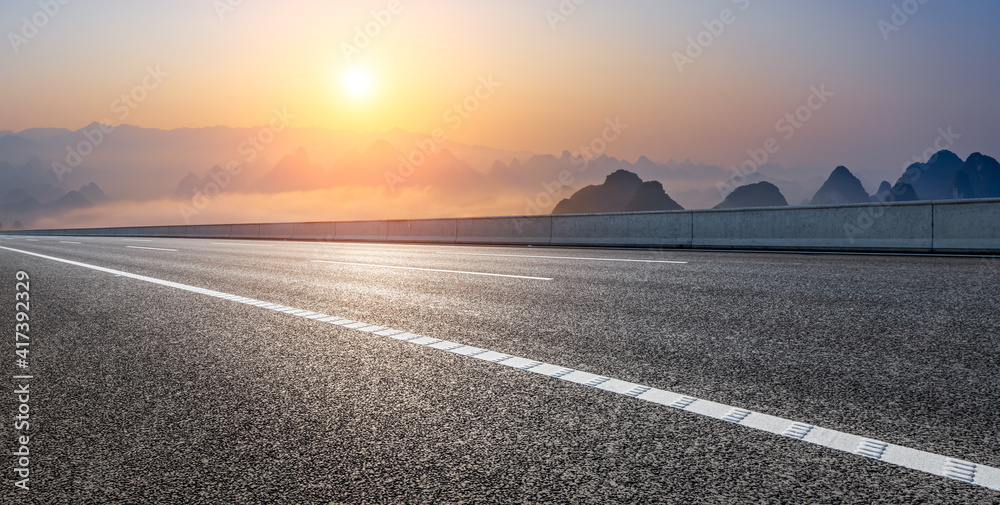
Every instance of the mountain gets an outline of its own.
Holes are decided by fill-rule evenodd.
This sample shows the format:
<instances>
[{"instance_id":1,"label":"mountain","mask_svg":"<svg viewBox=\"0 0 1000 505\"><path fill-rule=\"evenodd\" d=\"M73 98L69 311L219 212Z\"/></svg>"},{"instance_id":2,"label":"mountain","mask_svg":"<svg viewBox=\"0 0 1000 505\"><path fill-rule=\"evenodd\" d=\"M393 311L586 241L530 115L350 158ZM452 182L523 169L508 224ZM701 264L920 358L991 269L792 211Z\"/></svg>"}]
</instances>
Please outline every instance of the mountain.
<instances>
[{"instance_id":1,"label":"mountain","mask_svg":"<svg viewBox=\"0 0 1000 505\"><path fill-rule=\"evenodd\" d=\"M33 198L35 198L22 188L17 188L10 191L0 199L0 204L16 204L23 201Z\"/></svg>"},{"instance_id":2,"label":"mountain","mask_svg":"<svg viewBox=\"0 0 1000 505\"><path fill-rule=\"evenodd\" d=\"M70 191L60 198L43 206L46 213L53 214L58 214L78 209L91 207L94 205L87 198L77 191Z\"/></svg>"},{"instance_id":3,"label":"mountain","mask_svg":"<svg viewBox=\"0 0 1000 505\"><path fill-rule=\"evenodd\" d=\"M205 183L204 179L189 171L186 176L179 182L174 193L174 197L183 200L192 198L195 193L199 191L204 187Z\"/></svg>"},{"instance_id":4,"label":"mountain","mask_svg":"<svg viewBox=\"0 0 1000 505\"><path fill-rule=\"evenodd\" d=\"M15 198L16 201L8 201L0 202L0 216L2 216L2 221L8 221L12 219L31 221L43 213L43 205L36 199L30 196L22 199Z\"/></svg>"},{"instance_id":5,"label":"mountain","mask_svg":"<svg viewBox=\"0 0 1000 505\"><path fill-rule=\"evenodd\" d=\"M618 170L607 176L603 184L597 185L592 185L582 188L570 197L559 202L551 213L555 214L593 213L598 212L618 212L623 211L630 201L643 181L634 173L624 170Z\"/></svg>"},{"instance_id":6,"label":"mountain","mask_svg":"<svg viewBox=\"0 0 1000 505\"><path fill-rule=\"evenodd\" d=\"M778 188L786 201L797 202L808 201L816 192L825 179L822 176L814 180L791 181L768 175L759 171L750 174L746 176L740 185L745 186L760 182L767 182L772 184ZM717 190L714 195L716 199L720 196ZM723 193L722 198L726 197L730 193Z\"/></svg>"},{"instance_id":7,"label":"mountain","mask_svg":"<svg viewBox=\"0 0 1000 505\"><path fill-rule=\"evenodd\" d=\"M570 197L559 202L555 207L551 214L564 214L614 212L623 212L627 210L682 210L682 207L672 200L663 190L662 184L654 181L645 184L637 174L624 170L617 170L606 177L604 183L597 185L592 185L582 188Z\"/></svg>"},{"instance_id":8,"label":"mountain","mask_svg":"<svg viewBox=\"0 0 1000 505\"><path fill-rule=\"evenodd\" d=\"M768 182L758 182L758 183L746 185L739 187L727 196L723 202L713 208L717 209L741 208L760 207L773 207L788 206L788 204L778 187Z\"/></svg>"},{"instance_id":9,"label":"mountain","mask_svg":"<svg viewBox=\"0 0 1000 505\"><path fill-rule=\"evenodd\" d=\"M870 197L859 180L845 166L838 166L816 193L810 202L812 205L835 204L861 203L870 202Z\"/></svg>"},{"instance_id":10,"label":"mountain","mask_svg":"<svg viewBox=\"0 0 1000 505\"><path fill-rule=\"evenodd\" d=\"M886 201L894 201L898 202L913 201L920 200L913 186L909 184L897 182L891 189L890 193Z\"/></svg>"},{"instance_id":11,"label":"mountain","mask_svg":"<svg viewBox=\"0 0 1000 505\"><path fill-rule=\"evenodd\" d=\"M92 182L80 188L79 193L92 203L98 205L109 202L110 200L96 183Z\"/></svg>"},{"instance_id":12,"label":"mountain","mask_svg":"<svg viewBox=\"0 0 1000 505\"><path fill-rule=\"evenodd\" d=\"M288 154L281 158L271 171L266 174L255 183L253 187L258 191L265 193L277 193L291 191L304 191L329 186L329 178L319 165L312 164L309 157L304 148L300 147L294 154Z\"/></svg>"},{"instance_id":13,"label":"mountain","mask_svg":"<svg viewBox=\"0 0 1000 505\"><path fill-rule=\"evenodd\" d=\"M32 140L16 134L7 134L0 137L0 159L7 161L14 164L23 164L28 162L28 160L37 155L38 150L42 147L39 143Z\"/></svg>"},{"instance_id":14,"label":"mountain","mask_svg":"<svg viewBox=\"0 0 1000 505\"><path fill-rule=\"evenodd\" d=\"M902 182L898 182L894 185L890 186L888 182L883 181L880 186L877 192L871 196L872 202L883 203L918 201L919 199L912 185Z\"/></svg>"},{"instance_id":15,"label":"mountain","mask_svg":"<svg viewBox=\"0 0 1000 505\"><path fill-rule=\"evenodd\" d=\"M875 193L870 196L872 202L881 202L885 201L888 197L892 189L892 185L887 181L882 181L879 187Z\"/></svg>"},{"instance_id":16,"label":"mountain","mask_svg":"<svg viewBox=\"0 0 1000 505\"><path fill-rule=\"evenodd\" d=\"M995 159L977 152L970 155L959 170L955 174L949 186L948 196L952 198L991 198L1000 197L1000 163Z\"/></svg>"},{"instance_id":17,"label":"mountain","mask_svg":"<svg viewBox=\"0 0 1000 505\"><path fill-rule=\"evenodd\" d=\"M645 181L636 190L633 196L623 210L627 212L642 211L671 210L682 210L683 208L667 195L662 185L659 181Z\"/></svg>"},{"instance_id":18,"label":"mountain","mask_svg":"<svg viewBox=\"0 0 1000 505\"><path fill-rule=\"evenodd\" d=\"M943 150L936 153L925 163L917 163L911 164L897 182L905 183L912 186L920 200L930 200L951 198L951 185L955 178L956 173L963 168L963 161L954 152Z\"/></svg>"}]
</instances>

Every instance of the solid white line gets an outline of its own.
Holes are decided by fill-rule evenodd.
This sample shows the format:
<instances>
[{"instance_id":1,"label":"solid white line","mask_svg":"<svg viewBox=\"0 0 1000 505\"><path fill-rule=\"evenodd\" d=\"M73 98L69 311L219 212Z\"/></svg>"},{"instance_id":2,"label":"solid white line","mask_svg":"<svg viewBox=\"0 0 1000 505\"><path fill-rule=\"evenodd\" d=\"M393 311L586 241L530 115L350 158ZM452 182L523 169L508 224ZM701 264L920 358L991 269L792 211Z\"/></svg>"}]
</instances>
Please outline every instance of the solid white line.
<instances>
[{"instance_id":1,"label":"solid white line","mask_svg":"<svg viewBox=\"0 0 1000 505\"><path fill-rule=\"evenodd\" d=\"M255 244L239 242L230 242L224 243L216 242L212 242L211 245L227 245L225 246L234 245L244 246L261 247L273 247L273 244Z\"/></svg>"},{"instance_id":2,"label":"solid white line","mask_svg":"<svg viewBox=\"0 0 1000 505\"><path fill-rule=\"evenodd\" d=\"M77 245L81 244L81 242L67 241L59 241L60 243L71 244L77 244Z\"/></svg>"},{"instance_id":3,"label":"solid white line","mask_svg":"<svg viewBox=\"0 0 1000 505\"><path fill-rule=\"evenodd\" d=\"M135 246L124 246L127 248L139 249L148 250L169 251L173 252L177 252L179 250L174 249L160 248L149 247Z\"/></svg>"},{"instance_id":4,"label":"solid white line","mask_svg":"<svg viewBox=\"0 0 1000 505\"><path fill-rule=\"evenodd\" d=\"M386 265L355 263L319 260L312 260L313 262L348 265L384 268L413 270L452 273L475 275L502 277L550 281L554 278L533 277L503 274L461 271L435 269Z\"/></svg>"},{"instance_id":5,"label":"solid white line","mask_svg":"<svg viewBox=\"0 0 1000 505\"><path fill-rule=\"evenodd\" d=\"M0 246L1 249L196 293L285 313L295 312L300 317L349 328L492 363L670 407L749 428L774 434L914 470L1000 491L1000 469L971 462L812 425L616 379L475 347L289 307L235 295L21 250Z\"/></svg>"},{"instance_id":6,"label":"solid white line","mask_svg":"<svg viewBox=\"0 0 1000 505\"><path fill-rule=\"evenodd\" d=\"M488 256L507 257L541 258L554 259L582 260L595 261L631 262L650 263L683 264L687 264L687 261L655 260L628 259L610 258L586 257L568 257L560 256L538 255L506 254L461 253L449 252L437 252L437 254L448 255Z\"/></svg>"}]
</instances>

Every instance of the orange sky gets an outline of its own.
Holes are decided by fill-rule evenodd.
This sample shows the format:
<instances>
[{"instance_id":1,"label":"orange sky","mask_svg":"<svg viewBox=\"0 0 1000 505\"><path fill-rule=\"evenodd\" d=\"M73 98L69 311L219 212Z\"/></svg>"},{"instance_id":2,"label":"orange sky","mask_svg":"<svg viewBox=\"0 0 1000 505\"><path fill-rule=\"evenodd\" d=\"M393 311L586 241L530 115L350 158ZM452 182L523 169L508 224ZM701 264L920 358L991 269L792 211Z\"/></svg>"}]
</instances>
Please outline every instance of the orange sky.
<instances>
[{"instance_id":1,"label":"orange sky","mask_svg":"<svg viewBox=\"0 0 1000 505\"><path fill-rule=\"evenodd\" d=\"M633 159L644 154L656 160L689 158L728 167L775 132L775 122L804 103L812 86L825 84L837 95L774 159L783 164L889 163L923 149L937 127L953 125L978 149L993 138L980 133L997 126L998 104L985 80L969 79L969 68L996 60L988 48L997 46L993 28L977 30L990 6L929 6L887 41L877 26L891 11L879 2L750 2L746 0L587 2L553 18L560 1L467 2L456 0L343 1L299 0L292 2L180 0L159 3L95 0L67 3L23 45L13 42L0 56L6 77L1 84L0 130L55 126L75 129L110 116L116 100L140 84L150 65L170 75L129 113L123 122L147 127L252 126L266 123L275 107L286 107L297 115L295 125L366 131L399 128L422 133L443 126L455 141L541 153L575 149L599 135L606 118L618 117L631 128L607 153ZM674 58L727 11L732 22L681 72ZM475 93L480 79L491 77L502 85L456 126L453 107ZM37 4L5 2L0 10L10 33L22 33L20 18L37 14ZM360 68L367 72L372 86L364 98L344 91L342 74ZM356 37L367 27L372 35L367 42ZM356 46L348 62L344 44ZM936 57L941 54L962 55L961 59Z\"/></svg>"}]
</instances>

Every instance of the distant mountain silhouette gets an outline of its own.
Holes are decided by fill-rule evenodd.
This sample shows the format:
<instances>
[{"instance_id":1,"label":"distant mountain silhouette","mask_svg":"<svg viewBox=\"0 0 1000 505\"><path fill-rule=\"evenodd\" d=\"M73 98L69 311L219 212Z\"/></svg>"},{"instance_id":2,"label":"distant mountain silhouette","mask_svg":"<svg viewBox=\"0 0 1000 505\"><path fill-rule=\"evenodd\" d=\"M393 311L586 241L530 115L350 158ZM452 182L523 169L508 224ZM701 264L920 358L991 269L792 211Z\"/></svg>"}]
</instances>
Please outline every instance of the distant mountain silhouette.
<instances>
[{"instance_id":1,"label":"distant mountain silhouette","mask_svg":"<svg viewBox=\"0 0 1000 505\"><path fill-rule=\"evenodd\" d=\"M816 193L810 202L814 205L860 203L870 202L871 198L865 190L860 180L856 177L844 166L838 166L831 174L827 180Z\"/></svg>"},{"instance_id":2,"label":"distant mountain silhouette","mask_svg":"<svg viewBox=\"0 0 1000 505\"><path fill-rule=\"evenodd\" d=\"M0 137L0 159L16 164L22 164L33 158L43 146L37 142L21 136L13 134L8 134Z\"/></svg>"},{"instance_id":3,"label":"distant mountain silhouette","mask_svg":"<svg viewBox=\"0 0 1000 505\"><path fill-rule=\"evenodd\" d=\"M995 159L977 152L970 155L953 177L948 192L949 198L991 198L1000 197L1000 163Z\"/></svg>"},{"instance_id":4,"label":"distant mountain silhouette","mask_svg":"<svg viewBox=\"0 0 1000 505\"><path fill-rule=\"evenodd\" d=\"M44 206L47 213L60 213L83 208L92 207L93 203L88 200L84 195L77 191L70 191L60 198L54 201L49 203Z\"/></svg>"},{"instance_id":5,"label":"distant mountain silhouette","mask_svg":"<svg viewBox=\"0 0 1000 505\"><path fill-rule=\"evenodd\" d=\"M898 182L894 185L890 185L887 181L883 181L876 193L871 196L871 201L878 203L886 203L899 202L916 201L920 199L911 185L903 182Z\"/></svg>"},{"instance_id":6,"label":"distant mountain silhouette","mask_svg":"<svg viewBox=\"0 0 1000 505\"><path fill-rule=\"evenodd\" d=\"M910 184L897 182L897 184L892 187L889 197L886 201L894 201L898 202L913 201L920 200L915 190Z\"/></svg>"},{"instance_id":7,"label":"distant mountain silhouette","mask_svg":"<svg viewBox=\"0 0 1000 505\"><path fill-rule=\"evenodd\" d=\"M0 205L5 204L16 204L23 201L35 198L22 188L17 188L10 191L0 199Z\"/></svg>"},{"instance_id":8,"label":"distant mountain silhouette","mask_svg":"<svg viewBox=\"0 0 1000 505\"><path fill-rule=\"evenodd\" d=\"M192 172L188 172L182 180L178 184L173 196L182 200L191 198L196 192L201 190L204 185L203 179Z\"/></svg>"},{"instance_id":9,"label":"distant mountain silhouette","mask_svg":"<svg viewBox=\"0 0 1000 505\"><path fill-rule=\"evenodd\" d=\"M106 203L110 200L96 183L92 182L80 188L79 193L85 197L91 203L98 205Z\"/></svg>"},{"instance_id":10,"label":"distant mountain silhouette","mask_svg":"<svg viewBox=\"0 0 1000 505\"><path fill-rule=\"evenodd\" d=\"M327 187L329 183L328 177L319 165L312 164L309 157L304 148L300 147L295 153L283 156L272 170L259 179L252 187L258 191L268 193L275 193L291 191L304 191L322 187Z\"/></svg>"},{"instance_id":11,"label":"distant mountain silhouette","mask_svg":"<svg viewBox=\"0 0 1000 505\"><path fill-rule=\"evenodd\" d=\"M778 187L768 182L759 182L754 184L745 185L737 188L726 197L724 201L713 208L717 209L759 207L769 207L788 206L788 204Z\"/></svg>"},{"instance_id":12,"label":"distant mountain silhouette","mask_svg":"<svg viewBox=\"0 0 1000 505\"><path fill-rule=\"evenodd\" d=\"M645 184L637 174L624 170L617 170L606 177L603 184L583 187L570 197L559 202L555 207L551 214L565 214L611 212L623 212L629 210L682 210L681 206L671 199L663 190L662 184L654 181Z\"/></svg>"},{"instance_id":13,"label":"distant mountain silhouette","mask_svg":"<svg viewBox=\"0 0 1000 505\"><path fill-rule=\"evenodd\" d=\"M911 164L897 182L907 183L913 187L920 200L946 199L951 197L951 186L956 174L963 166L963 161L953 152L946 150L942 150L933 155L926 163L917 163Z\"/></svg>"},{"instance_id":14,"label":"distant mountain silhouette","mask_svg":"<svg viewBox=\"0 0 1000 505\"><path fill-rule=\"evenodd\" d=\"M642 211L671 210L680 210L683 208L667 195L662 185L659 181L645 181L636 189L635 193L623 210L627 212Z\"/></svg>"},{"instance_id":15,"label":"distant mountain silhouette","mask_svg":"<svg viewBox=\"0 0 1000 505\"><path fill-rule=\"evenodd\" d=\"M54 200L44 204L34 197L21 190L12 190L4 199L0 200L0 214L7 219L12 217L29 222L40 217L59 214L79 209L92 207L93 203L78 191L71 191Z\"/></svg>"},{"instance_id":16,"label":"distant mountain silhouette","mask_svg":"<svg viewBox=\"0 0 1000 505\"><path fill-rule=\"evenodd\" d=\"M872 202L881 202L885 201L888 197L892 189L892 185L887 181L882 181L879 187L875 193L870 196Z\"/></svg>"}]
</instances>

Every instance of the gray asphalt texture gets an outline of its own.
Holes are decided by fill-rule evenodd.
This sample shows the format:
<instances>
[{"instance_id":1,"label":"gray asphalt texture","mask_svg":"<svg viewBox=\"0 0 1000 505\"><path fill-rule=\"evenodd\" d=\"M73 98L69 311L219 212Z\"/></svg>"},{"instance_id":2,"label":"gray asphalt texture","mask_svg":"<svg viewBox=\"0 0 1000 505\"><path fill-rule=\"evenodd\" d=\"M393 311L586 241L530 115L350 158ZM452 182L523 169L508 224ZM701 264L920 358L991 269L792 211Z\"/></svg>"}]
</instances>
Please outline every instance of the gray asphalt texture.
<instances>
[{"instance_id":1,"label":"gray asphalt texture","mask_svg":"<svg viewBox=\"0 0 1000 505\"><path fill-rule=\"evenodd\" d=\"M32 491L13 490L13 456L6 457L1 503L1000 503L996 492L614 394L366 333L0 249L0 288L8 301L0 307L0 325L13 329L15 271L31 274ZM151 242L64 238L0 239L1 245L292 306L539 360L993 466L1000 466L997 413L1000 402L1000 260L932 257L773 254L324 243L156 239ZM547 281L316 263L312 259L549 277ZM684 265L461 255L443 253L519 254L689 261ZM0 373L14 375L12 338L6 338ZM14 447L13 423L3 422L3 447ZM5 419L17 406L9 393L0 402ZM130 249L125 245L174 248L177 252Z\"/></svg>"}]
</instances>

